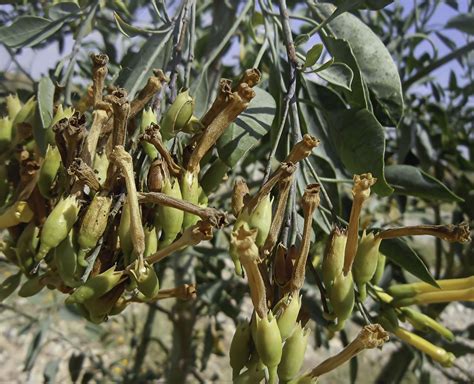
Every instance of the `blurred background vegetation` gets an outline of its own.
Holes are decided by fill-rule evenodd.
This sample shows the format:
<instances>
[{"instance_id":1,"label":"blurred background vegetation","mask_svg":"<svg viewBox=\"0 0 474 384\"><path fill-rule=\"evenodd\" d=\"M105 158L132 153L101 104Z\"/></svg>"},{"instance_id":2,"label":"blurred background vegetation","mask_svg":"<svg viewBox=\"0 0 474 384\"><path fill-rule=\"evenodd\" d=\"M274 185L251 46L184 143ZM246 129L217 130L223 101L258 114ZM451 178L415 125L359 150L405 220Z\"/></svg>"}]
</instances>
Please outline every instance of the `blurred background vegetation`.
<instances>
[{"instance_id":1,"label":"blurred background vegetation","mask_svg":"<svg viewBox=\"0 0 474 384\"><path fill-rule=\"evenodd\" d=\"M48 76L63 93L65 104L77 103L91 81L90 53L105 52L110 59L108 84L124 86L131 96L142 87L154 67L176 74L175 83L166 91L165 100L182 87L189 87L196 100L197 116L205 109L221 77L234 78L247 68L257 67L262 71L267 110L258 111L258 122L222 141L212 160L226 175L218 190L209 190L209 205L229 210L231 189L237 175L243 177L253 188L259 185L268 163L283 159L297 136L294 125L322 140L322 144L298 172L294 199L307 182L320 181L327 192L314 224L316 244L312 253L313 260L319 258L334 216L349 218L351 174L370 171L382 180L364 215L364 221L374 227L430 223L473 222L474 214L474 53L474 27L473 4L470 0L334 1L342 15L326 26L319 24L330 15L313 1L287 0L289 18L300 67L288 63L284 30L278 4L269 0L83 1L74 2L48 1L1 1L0 12L1 72L0 97L16 92L24 102L36 89L39 80ZM228 235L225 230L214 237L212 247L202 245L169 260L161 270L162 286L196 282L199 298L191 302L166 301L134 306L100 326L88 323L63 303L62 297L51 290L28 299L11 296L0 304L2 381L9 382L196 382L230 382L227 352L237 318L250 315L251 307L244 281L234 276L228 253ZM458 337L452 344L431 335L431 339L460 357L454 369L441 368L416 351L395 341L384 347L383 353L373 350L322 382L473 382L474 325L472 304L431 305L427 312L452 328ZM390 258L381 286L393 281L404 282L419 278L463 277L474 273L474 250L470 245L444 244L437 240L417 238L382 251ZM307 355L305 367L309 367L350 340L363 320L357 313L342 336L329 340L325 331L320 298L315 282L309 277L305 289L305 308L312 320L314 353ZM0 258L0 273L8 276L12 268Z\"/></svg>"}]
</instances>

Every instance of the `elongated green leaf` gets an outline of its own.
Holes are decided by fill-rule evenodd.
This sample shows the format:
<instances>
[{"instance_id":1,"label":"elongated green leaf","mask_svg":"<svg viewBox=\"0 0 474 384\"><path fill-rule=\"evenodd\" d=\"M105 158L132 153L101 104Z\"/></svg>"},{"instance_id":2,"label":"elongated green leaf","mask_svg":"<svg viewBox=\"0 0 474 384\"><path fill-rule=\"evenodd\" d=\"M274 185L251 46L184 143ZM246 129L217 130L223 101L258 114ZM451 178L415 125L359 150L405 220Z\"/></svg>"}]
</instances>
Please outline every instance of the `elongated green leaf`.
<instances>
[{"instance_id":1,"label":"elongated green leaf","mask_svg":"<svg viewBox=\"0 0 474 384\"><path fill-rule=\"evenodd\" d=\"M363 79L373 93L378 102L395 124L398 123L403 113L403 109L404 105L403 100L401 83L397 68L389 52L376 34L371 29L355 16L349 13L344 13L336 18L328 24L328 27L335 37L342 39L348 42L360 68ZM321 18L326 18L335 10L334 6L327 3L314 5L319 13Z\"/></svg>"},{"instance_id":2,"label":"elongated green leaf","mask_svg":"<svg viewBox=\"0 0 474 384\"><path fill-rule=\"evenodd\" d=\"M400 239L386 239L381 242L380 251L396 264L416 277L423 281L436 287L438 286L435 280L427 267L423 261L411 247L407 243Z\"/></svg>"},{"instance_id":3,"label":"elongated green leaf","mask_svg":"<svg viewBox=\"0 0 474 384\"><path fill-rule=\"evenodd\" d=\"M330 66L322 71L318 71L317 74L322 78L331 84L338 86L347 90L351 92L351 86L354 76L353 72L349 66L343 63L335 63Z\"/></svg>"},{"instance_id":4,"label":"elongated green leaf","mask_svg":"<svg viewBox=\"0 0 474 384\"><path fill-rule=\"evenodd\" d=\"M81 10L79 6L74 2L69 2L65 1L54 5L48 8L47 13L49 18L53 20L58 20L67 17L71 15L76 15Z\"/></svg>"},{"instance_id":5,"label":"elongated green leaf","mask_svg":"<svg viewBox=\"0 0 474 384\"><path fill-rule=\"evenodd\" d=\"M14 21L11 25L2 27L0 29L0 42L3 43L11 48L16 48L26 46L33 46L48 38L60 29L64 23L65 19L61 19L56 21L51 21L44 18L33 16L21 16Z\"/></svg>"},{"instance_id":6,"label":"elongated green leaf","mask_svg":"<svg viewBox=\"0 0 474 384\"><path fill-rule=\"evenodd\" d=\"M314 65L318 60L321 55L323 49L323 45L319 43L318 43L308 50L306 57L306 60L304 64L304 68L310 67Z\"/></svg>"},{"instance_id":7,"label":"elongated green leaf","mask_svg":"<svg viewBox=\"0 0 474 384\"><path fill-rule=\"evenodd\" d=\"M44 76L39 82L38 88L37 105L40 124L35 124L33 130L33 134L36 142L42 154L45 154L48 142L47 130L50 125L53 118L53 110L55 86L51 79L47 76Z\"/></svg>"},{"instance_id":8,"label":"elongated green leaf","mask_svg":"<svg viewBox=\"0 0 474 384\"><path fill-rule=\"evenodd\" d=\"M165 36L157 35L151 36L138 52L126 56L122 63L122 70L121 70L117 80L118 85L128 90L129 95L129 99L133 99L136 92L144 86L149 76L151 76L153 68L162 68L167 60L164 56L164 52L166 52L165 46L169 42L172 34L172 29Z\"/></svg>"},{"instance_id":9,"label":"elongated green leaf","mask_svg":"<svg viewBox=\"0 0 474 384\"><path fill-rule=\"evenodd\" d=\"M256 95L249 105L245 112L239 115L234 124L231 124L218 141L217 146L220 158L223 161L230 167L236 164L239 160L243 158L248 151L255 146L271 127L274 117L276 109L276 105L272 96L268 93L260 88L254 88Z\"/></svg>"},{"instance_id":10,"label":"elongated green leaf","mask_svg":"<svg viewBox=\"0 0 474 384\"><path fill-rule=\"evenodd\" d=\"M473 13L469 13L467 14L461 14L454 17L449 20L446 25L446 28L454 28L471 35L474 34L474 15Z\"/></svg>"},{"instance_id":11,"label":"elongated green leaf","mask_svg":"<svg viewBox=\"0 0 474 384\"><path fill-rule=\"evenodd\" d=\"M326 115L331 128L329 133L335 148L342 162L349 172L356 174L371 172L378 180L372 189L378 194L384 196L391 194L393 190L386 182L384 174L384 162L385 140L383 128L372 113L364 109L359 110L343 110L327 112Z\"/></svg>"},{"instance_id":12,"label":"elongated green leaf","mask_svg":"<svg viewBox=\"0 0 474 384\"><path fill-rule=\"evenodd\" d=\"M19 272L17 274L11 275L4 280L0 285L0 303L2 302L12 294L16 289L19 285L21 281L22 274L23 273Z\"/></svg>"},{"instance_id":13,"label":"elongated green leaf","mask_svg":"<svg viewBox=\"0 0 474 384\"><path fill-rule=\"evenodd\" d=\"M129 37L133 37L138 35L157 34L163 34L167 33L170 29L170 27L166 27L162 29L151 29L136 27L124 21L117 12L114 12L114 17L118 28L125 36Z\"/></svg>"},{"instance_id":14,"label":"elongated green leaf","mask_svg":"<svg viewBox=\"0 0 474 384\"><path fill-rule=\"evenodd\" d=\"M428 199L444 201L454 201L463 202L462 198L458 196L448 188L439 180L424 172L420 169L409 165L390 165L385 168L385 173L388 183L394 188L396 193L407 195L415 196Z\"/></svg>"}]
</instances>

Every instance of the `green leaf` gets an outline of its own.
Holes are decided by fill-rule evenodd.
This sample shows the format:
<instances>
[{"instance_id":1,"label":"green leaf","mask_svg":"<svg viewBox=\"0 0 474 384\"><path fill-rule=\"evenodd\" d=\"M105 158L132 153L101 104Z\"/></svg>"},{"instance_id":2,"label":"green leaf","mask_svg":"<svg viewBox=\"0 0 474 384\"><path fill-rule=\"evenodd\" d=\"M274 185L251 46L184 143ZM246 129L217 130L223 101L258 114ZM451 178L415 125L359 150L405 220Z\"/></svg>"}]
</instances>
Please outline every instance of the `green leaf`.
<instances>
[{"instance_id":1,"label":"green leaf","mask_svg":"<svg viewBox=\"0 0 474 384\"><path fill-rule=\"evenodd\" d=\"M138 35L155 34L164 34L170 30L170 27L168 26L162 29L155 29L157 30L136 27L124 21L117 12L114 12L114 18L117 26L121 33L128 37L133 37Z\"/></svg>"},{"instance_id":2,"label":"green leaf","mask_svg":"<svg viewBox=\"0 0 474 384\"><path fill-rule=\"evenodd\" d=\"M385 141L383 128L372 113L364 109L358 110L350 110L328 111L326 114L330 127L330 134L335 148L342 162L349 172L353 174L359 174L369 172L378 179L373 189L378 195L385 196L390 194L394 191L386 182L384 174L384 163Z\"/></svg>"},{"instance_id":3,"label":"green leaf","mask_svg":"<svg viewBox=\"0 0 474 384\"><path fill-rule=\"evenodd\" d=\"M469 13L467 14L461 14L454 17L449 20L446 25L446 28L454 28L471 35L474 34L474 15L473 13Z\"/></svg>"},{"instance_id":4,"label":"green leaf","mask_svg":"<svg viewBox=\"0 0 474 384\"><path fill-rule=\"evenodd\" d=\"M2 302L12 294L20 284L22 275L21 271L17 273L9 276L0 284L0 303Z\"/></svg>"},{"instance_id":5,"label":"green leaf","mask_svg":"<svg viewBox=\"0 0 474 384\"><path fill-rule=\"evenodd\" d=\"M361 71L362 77L365 82L373 93L378 102L395 124L399 121L403 113L404 104L403 100L401 83L397 68L389 52L377 35L371 29L355 16L349 13L344 13L336 18L328 24L328 28L336 38L345 40L349 44ZM321 18L326 18L334 11L335 7L330 4L316 4L315 7L319 12Z\"/></svg>"},{"instance_id":6,"label":"green leaf","mask_svg":"<svg viewBox=\"0 0 474 384\"><path fill-rule=\"evenodd\" d=\"M396 239L386 239L381 242L380 248L380 252L387 256L392 261L399 266L421 280L433 286L438 287L436 282L429 270L423 261L411 247L407 243L400 239L394 238Z\"/></svg>"},{"instance_id":7,"label":"green leaf","mask_svg":"<svg viewBox=\"0 0 474 384\"><path fill-rule=\"evenodd\" d=\"M260 88L254 88L256 94L245 111L239 115L235 122L229 126L218 141L217 146L219 157L230 167L234 166L250 149L257 145L261 138L267 133L271 126L276 112L276 104L272 96L268 93Z\"/></svg>"},{"instance_id":8,"label":"green leaf","mask_svg":"<svg viewBox=\"0 0 474 384\"><path fill-rule=\"evenodd\" d=\"M131 53L125 57L122 63L122 69L119 74L117 81L118 85L128 90L129 99L132 100L137 91L143 87L154 68L162 68L167 61L163 49L170 40L172 33L172 29L165 36L157 35L151 36L141 48L138 52Z\"/></svg>"},{"instance_id":9,"label":"green leaf","mask_svg":"<svg viewBox=\"0 0 474 384\"><path fill-rule=\"evenodd\" d=\"M58 20L72 15L76 16L81 10L79 6L74 2L67 2L66 1L50 6L47 10L48 17L53 20Z\"/></svg>"},{"instance_id":10,"label":"green leaf","mask_svg":"<svg viewBox=\"0 0 474 384\"><path fill-rule=\"evenodd\" d=\"M46 153L47 144L48 144L47 130L50 126L53 116L55 85L47 75L39 80L37 100L38 115L40 119L40 124L35 124L33 130L33 134L36 142L42 154Z\"/></svg>"},{"instance_id":11,"label":"green leaf","mask_svg":"<svg viewBox=\"0 0 474 384\"><path fill-rule=\"evenodd\" d=\"M351 86L354 74L350 67L344 63L333 63L332 65L322 71L318 71L317 74L323 79L329 83L345 89L351 92Z\"/></svg>"},{"instance_id":12,"label":"green leaf","mask_svg":"<svg viewBox=\"0 0 474 384\"><path fill-rule=\"evenodd\" d=\"M394 188L396 193L405 195L416 196L422 198L442 201L461 202L465 200L458 196L448 188L440 181L416 167L408 165L390 165L385 168L385 173L388 183Z\"/></svg>"},{"instance_id":13,"label":"green leaf","mask_svg":"<svg viewBox=\"0 0 474 384\"><path fill-rule=\"evenodd\" d=\"M65 19L61 19L56 21L51 21L44 18L33 16L20 16L11 25L0 27L0 42L3 43L11 48L25 47L26 46L31 47L43 41L52 35L61 28L64 23Z\"/></svg>"},{"instance_id":14,"label":"green leaf","mask_svg":"<svg viewBox=\"0 0 474 384\"><path fill-rule=\"evenodd\" d=\"M318 43L308 50L303 68L304 69L313 66L317 62L321 55L323 49L323 45L319 43Z\"/></svg>"}]
</instances>

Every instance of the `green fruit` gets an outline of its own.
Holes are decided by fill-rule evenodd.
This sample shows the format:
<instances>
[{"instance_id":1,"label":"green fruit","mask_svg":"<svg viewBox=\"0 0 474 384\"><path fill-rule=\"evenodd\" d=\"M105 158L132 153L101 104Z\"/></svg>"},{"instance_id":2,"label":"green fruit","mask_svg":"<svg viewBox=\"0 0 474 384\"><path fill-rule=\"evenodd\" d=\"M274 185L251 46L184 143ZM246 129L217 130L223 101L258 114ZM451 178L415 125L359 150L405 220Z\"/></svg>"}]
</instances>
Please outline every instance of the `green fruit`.
<instances>
[{"instance_id":1,"label":"green fruit","mask_svg":"<svg viewBox=\"0 0 474 384\"><path fill-rule=\"evenodd\" d=\"M166 112L161 122L161 128L164 140L167 140L174 136L178 132L183 131L193 115L194 107L194 101L187 90L178 94L175 100Z\"/></svg>"},{"instance_id":2,"label":"green fruit","mask_svg":"<svg viewBox=\"0 0 474 384\"><path fill-rule=\"evenodd\" d=\"M281 360L282 356L282 340L276 319L271 311L262 320L257 313L255 317L256 321L255 337L254 341L259 356L264 365L268 368L270 377L269 382L274 383L276 382L277 372L277 367Z\"/></svg>"},{"instance_id":3,"label":"green fruit","mask_svg":"<svg viewBox=\"0 0 474 384\"><path fill-rule=\"evenodd\" d=\"M292 296L286 295L278 302L273 310L276 314L277 318L277 323L280 331L281 337L283 341L287 339L292 333L296 325L297 318L301 307L301 297L297 296Z\"/></svg>"},{"instance_id":4,"label":"green fruit","mask_svg":"<svg viewBox=\"0 0 474 384\"><path fill-rule=\"evenodd\" d=\"M245 321L238 324L231 343L229 354L230 360L230 364L233 370L233 378L237 377L242 369L246 364L249 360L250 356L250 340L251 334L249 322Z\"/></svg>"},{"instance_id":5,"label":"green fruit","mask_svg":"<svg viewBox=\"0 0 474 384\"><path fill-rule=\"evenodd\" d=\"M376 271L378 261L379 249L381 239L375 237L373 233L368 234L364 231L358 246L356 255L353 263L352 270L354 280L359 289L359 294L362 301L366 299L366 285L373 277Z\"/></svg>"},{"instance_id":6,"label":"green fruit","mask_svg":"<svg viewBox=\"0 0 474 384\"><path fill-rule=\"evenodd\" d=\"M187 171L182 175L180 187L183 200L187 201L196 205L198 205L199 199L199 190L198 175L188 171ZM185 212L183 220L183 230L197 223L199 217L195 215Z\"/></svg>"},{"instance_id":7,"label":"green fruit","mask_svg":"<svg viewBox=\"0 0 474 384\"><path fill-rule=\"evenodd\" d=\"M61 164L61 156L58 148L55 146L48 145L44 159L39 172L38 184L38 188L41 194L47 199L51 198L51 190L53 186Z\"/></svg>"},{"instance_id":8,"label":"green fruit","mask_svg":"<svg viewBox=\"0 0 474 384\"><path fill-rule=\"evenodd\" d=\"M295 327L293 332L289 338L286 341L283 347L282 358L277 370L279 379L284 381L288 381L294 378L302 367L304 361L304 357L310 332L308 328L302 328L301 323L298 323Z\"/></svg>"},{"instance_id":9,"label":"green fruit","mask_svg":"<svg viewBox=\"0 0 474 384\"><path fill-rule=\"evenodd\" d=\"M158 207L159 223L163 233L159 245L161 249L172 243L180 232L183 226L184 219L185 215L183 211L175 208L159 205ZM182 197L180 185L175 178L171 178L164 181L162 192L168 196L175 198L181 199Z\"/></svg>"}]
</instances>

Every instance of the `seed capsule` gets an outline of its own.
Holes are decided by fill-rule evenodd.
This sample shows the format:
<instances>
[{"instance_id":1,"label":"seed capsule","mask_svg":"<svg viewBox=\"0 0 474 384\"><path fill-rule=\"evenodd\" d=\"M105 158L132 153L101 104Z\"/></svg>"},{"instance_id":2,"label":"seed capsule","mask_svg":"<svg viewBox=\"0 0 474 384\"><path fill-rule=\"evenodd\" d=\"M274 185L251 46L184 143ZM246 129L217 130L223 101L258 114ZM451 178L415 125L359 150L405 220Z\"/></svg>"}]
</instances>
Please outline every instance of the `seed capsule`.
<instances>
[{"instance_id":1,"label":"seed capsule","mask_svg":"<svg viewBox=\"0 0 474 384\"><path fill-rule=\"evenodd\" d=\"M231 343L229 354L230 360L230 364L233 370L233 378L239 375L240 372L245 365L249 361L250 355L250 340L251 334L249 322L245 321L238 324Z\"/></svg>"},{"instance_id":2,"label":"seed capsule","mask_svg":"<svg viewBox=\"0 0 474 384\"><path fill-rule=\"evenodd\" d=\"M264 244L270 230L271 225L272 221L272 206L273 200L268 193L262 200L252 213L250 215L249 224L250 228L254 228L258 229L256 241L257 246L260 247Z\"/></svg>"},{"instance_id":3,"label":"seed capsule","mask_svg":"<svg viewBox=\"0 0 474 384\"><path fill-rule=\"evenodd\" d=\"M12 140L12 120L8 117L2 117L4 118L0 118L0 151L4 152L5 151L9 148Z\"/></svg>"},{"instance_id":4,"label":"seed capsule","mask_svg":"<svg viewBox=\"0 0 474 384\"><path fill-rule=\"evenodd\" d=\"M353 276L359 290L359 294L362 301L366 299L366 285L373 277L376 271L378 261L379 247L382 239L375 238L373 233L366 234L365 229L358 246L357 251L352 268Z\"/></svg>"},{"instance_id":5,"label":"seed capsule","mask_svg":"<svg viewBox=\"0 0 474 384\"><path fill-rule=\"evenodd\" d=\"M152 163L148 172L147 183L148 190L151 192L161 192L163 188L163 185L166 179L169 179L169 174L165 163L161 159L157 159Z\"/></svg>"},{"instance_id":6,"label":"seed capsule","mask_svg":"<svg viewBox=\"0 0 474 384\"><path fill-rule=\"evenodd\" d=\"M95 299L103 295L108 292L118 284L123 276L122 272L115 272L115 266L112 266L111 268L91 278L81 286L74 291L66 300L67 304L77 303L82 304L89 300Z\"/></svg>"},{"instance_id":7,"label":"seed capsule","mask_svg":"<svg viewBox=\"0 0 474 384\"><path fill-rule=\"evenodd\" d=\"M162 133L165 140L167 140L172 137L178 132L183 130L192 117L194 109L194 99L190 96L187 90L178 94L175 100L165 113L161 123Z\"/></svg>"},{"instance_id":8,"label":"seed capsule","mask_svg":"<svg viewBox=\"0 0 474 384\"><path fill-rule=\"evenodd\" d=\"M378 285L382 279L385 268L386 260L386 256L379 252L378 257L377 265L375 273L371 281L374 285Z\"/></svg>"},{"instance_id":9,"label":"seed capsule","mask_svg":"<svg viewBox=\"0 0 474 384\"><path fill-rule=\"evenodd\" d=\"M351 314L355 303L354 285L351 271L345 276L341 270L341 273L337 276L329 293L329 298L334 312L337 317L337 324L334 330L341 330L344 324L345 320L349 318Z\"/></svg>"},{"instance_id":10,"label":"seed capsule","mask_svg":"<svg viewBox=\"0 0 474 384\"><path fill-rule=\"evenodd\" d=\"M88 320L94 323L99 324L106 320L124 291L124 284L118 285L103 295L99 297L85 301L83 304L88 313Z\"/></svg>"},{"instance_id":11,"label":"seed capsule","mask_svg":"<svg viewBox=\"0 0 474 384\"><path fill-rule=\"evenodd\" d=\"M200 120L196 116L192 115L192 116L184 127L182 131L188 133L192 134L196 134L202 132L204 128L204 126Z\"/></svg>"},{"instance_id":12,"label":"seed capsule","mask_svg":"<svg viewBox=\"0 0 474 384\"><path fill-rule=\"evenodd\" d=\"M21 297L30 297L35 295L41 291L44 287L45 286L42 282L44 275L38 275L26 281L20 288L17 294Z\"/></svg>"},{"instance_id":13,"label":"seed capsule","mask_svg":"<svg viewBox=\"0 0 474 384\"><path fill-rule=\"evenodd\" d=\"M282 340L285 341L292 333L296 325L296 321L301 307L301 297L297 296L292 296L286 295L278 302L273 310L276 314L278 327L279 328Z\"/></svg>"},{"instance_id":14,"label":"seed capsule","mask_svg":"<svg viewBox=\"0 0 474 384\"><path fill-rule=\"evenodd\" d=\"M0 215L0 229L3 229L15 226L21 223L27 223L31 221L33 217L33 212L28 205L27 201L17 201L12 205L5 209Z\"/></svg>"},{"instance_id":15,"label":"seed capsule","mask_svg":"<svg viewBox=\"0 0 474 384\"><path fill-rule=\"evenodd\" d=\"M6 105L9 119L13 121L20 110L21 110L22 106L20 101L17 95L15 94L11 94L6 97Z\"/></svg>"},{"instance_id":16,"label":"seed capsule","mask_svg":"<svg viewBox=\"0 0 474 384\"><path fill-rule=\"evenodd\" d=\"M293 332L289 338L286 341L283 347L281 363L278 366L278 378L283 381L288 381L294 378L302 367L304 361L304 357L310 332L309 328L302 328L301 323L298 323L295 327Z\"/></svg>"},{"instance_id":17,"label":"seed capsule","mask_svg":"<svg viewBox=\"0 0 474 384\"><path fill-rule=\"evenodd\" d=\"M140 127L140 132L143 134L146 128L150 126L152 123L157 124L157 120L154 111L150 108L144 108L142 113ZM151 160L155 160L158 156L158 152L154 145L146 141L142 140L141 144L145 152ZM160 136L161 141L161 136L159 132L156 133Z\"/></svg>"},{"instance_id":18,"label":"seed capsule","mask_svg":"<svg viewBox=\"0 0 474 384\"><path fill-rule=\"evenodd\" d=\"M44 159L39 172L39 176L37 185L40 192L47 199L51 198L51 190L52 188L61 164L61 156L58 148L55 146L48 145Z\"/></svg>"},{"instance_id":19,"label":"seed capsule","mask_svg":"<svg viewBox=\"0 0 474 384\"><path fill-rule=\"evenodd\" d=\"M173 242L183 226L184 218L185 217L184 212L178 209L161 205L158 206L159 221L163 234L159 244L160 249L165 247ZM165 180L162 192L168 196L180 199L182 198L180 186L178 182L175 178L169 178L171 179Z\"/></svg>"},{"instance_id":20,"label":"seed capsule","mask_svg":"<svg viewBox=\"0 0 474 384\"><path fill-rule=\"evenodd\" d=\"M282 356L282 341L277 322L271 311L262 320L257 313L255 317L256 321L255 337L254 341L258 354L264 365L268 367L270 379L269 380L270 383L276 383L277 375L277 367L281 360Z\"/></svg>"},{"instance_id":21,"label":"seed capsule","mask_svg":"<svg viewBox=\"0 0 474 384\"><path fill-rule=\"evenodd\" d=\"M159 281L153 266L151 265L145 264L145 270L141 272L139 277L133 269L130 271L131 277L134 281L139 292L141 292L147 299L151 299L158 295L159 287Z\"/></svg>"},{"instance_id":22,"label":"seed capsule","mask_svg":"<svg viewBox=\"0 0 474 384\"><path fill-rule=\"evenodd\" d=\"M341 272L344 264L344 255L347 239L346 231L334 226L330 236L324 255L322 266L322 270L323 280L327 291L330 292L334 281Z\"/></svg>"},{"instance_id":23,"label":"seed capsule","mask_svg":"<svg viewBox=\"0 0 474 384\"><path fill-rule=\"evenodd\" d=\"M158 239L155 227L151 226L152 227L146 227L144 228L145 236L145 245L144 258L145 258L155 253L158 249Z\"/></svg>"},{"instance_id":24,"label":"seed capsule","mask_svg":"<svg viewBox=\"0 0 474 384\"><path fill-rule=\"evenodd\" d=\"M75 196L69 196L60 200L51 212L44 223L40 236L40 247L35 259L40 262L47 254L50 250L56 247L65 239L77 220L80 208L79 203Z\"/></svg>"},{"instance_id":25,"label":"seed capsule","mask_svg":"<svg viewBox=\"0 0 474 384\"><path fill-rule=\"evenodd\" d=\"M25 228L22 232L17 241L16 252L19 267L25 275L29 275L34 266L34 258L39 241L39 228L33 223L35 222L30 222Z\"/></svg>"},{"instance_id":26,"label":"seed capsule","mask_svg":"<svg viewBox=\"0 0 474 384\"><path fill-rule=\"evenodd\" d=\"M133 245L131 237L131 231L130 227L131 223L130 218L130 210L128 202L126 202L123 204L120 222L118 231L120 242L120 247L123 253L124 259L124 266L128 266L134 261L133 256Z\"/></svg>"},{"instance_id":27,"label":"seed capsule","mask_svg":"<svg viewBox=\"0 0 474 384\"><path fill-rule=\"evenodd\" d=\"M78 235L78 246L79 244L78 263L82 266L87 267L87 262L85 259L88 253L95 247L102 236L107 226L110 211L112 203L112 197L102 196L96 194L88 207L83 219L81 225Z\"/></svg>"},{"instance_id":28,"label":"seed capsule","mask_svg":"<svg viewBox=\"0 0 474 384\"><path fill-rule=\"evenodd\" d=\"M78 260L77 249L74 240L74 232L72 229L68 235L54 250L54 259L58 274L66 286L73 287L73 288L78 286L82 283L77 279L78 275L81 275L84 269L78 264Z\"/></svg>"},{"instance_id":29,"label":"seed capsule","mask_svg":"<svg viewBox=\"0 0 474 384\"><path fill-rule=\"evenodd\" d=\"M181 192L183 200L184 200L197 205L199 200L199 190L198 175L187 171L182 175L181 182ZM195 215L185 212L183 220L183 230L197 223L199 217Z\"/></svg>"}]
</instances>

